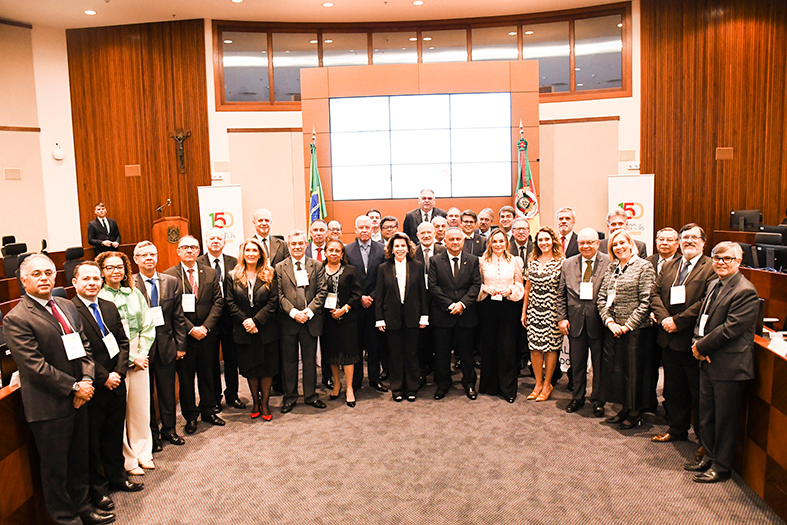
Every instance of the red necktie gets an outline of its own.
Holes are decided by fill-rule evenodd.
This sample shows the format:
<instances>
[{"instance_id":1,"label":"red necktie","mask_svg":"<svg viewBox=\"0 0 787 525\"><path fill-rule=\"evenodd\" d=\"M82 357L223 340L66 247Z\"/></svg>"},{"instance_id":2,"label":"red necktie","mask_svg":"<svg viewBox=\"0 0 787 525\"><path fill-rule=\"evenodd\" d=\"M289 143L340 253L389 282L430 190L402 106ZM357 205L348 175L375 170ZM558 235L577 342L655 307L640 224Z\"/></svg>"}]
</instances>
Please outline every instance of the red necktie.
<instances>
[{"instance_id":1,"label":"red necktie","mask_svg":"<svg viewBox=\"0 0 787 525\"><path fill-rule=\"evenodd\" d=\"M566 242L566 237L564 236L562 236L561 239L563 251L565 252L566 247L565 240Z\"/></svg>"},{"instance_id":2,"label":"red necktie","mask_svg":"<svg viewBox=\"0 0 787 525\"><path fill-rule=\"evenodd\" d=\"M189 281L192 292L196 297L197 294L197 284L193 274L194 270L195 269L189 269L188 271L189 277Z\"/></svg>"},{"instance_id":3,"label":"red necktie","mask_svg":"<svg viewBox=\"0 0 787 525\"><path fill-rule=\"evenodd\" d=\"M320 247L316 247L317 252L317 256L316 260L320 262L322 262L322 248Z\"/></svg>"},{"instance_id":4,"label":"red necktie","mask_svg":"<svg viewBox=\"0 0 787 525\"><path fill-rule=\"evenodd\" d=\"M65 334L69 334L73 332L69 326L67 321L63 315L56 306L54 300L50 299L47 304L49 305L52 311L52 314L58 322L63 330Z\"/></svg>"}]
</instances>

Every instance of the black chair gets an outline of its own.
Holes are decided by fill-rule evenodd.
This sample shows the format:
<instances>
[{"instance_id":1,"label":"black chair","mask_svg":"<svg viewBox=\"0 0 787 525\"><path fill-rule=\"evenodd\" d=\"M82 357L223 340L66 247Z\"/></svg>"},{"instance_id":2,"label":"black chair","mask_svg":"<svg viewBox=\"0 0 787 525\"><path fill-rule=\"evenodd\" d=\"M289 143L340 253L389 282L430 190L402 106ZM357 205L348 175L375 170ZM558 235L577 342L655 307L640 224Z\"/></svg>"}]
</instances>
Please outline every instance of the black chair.
<instances>
[{"instance_id":1,"label":"black chair","mask_svg":"<svg viewBox=\"0 0 787 525\"><path fill-rule=\"evenodd\" d=\"M15 271L15 275L16 275L21 296L24 296L26 292L25 291L21 279L19 268L24 260L24 259L33 254L32 252L28 252L20 255L17 258L18 266Z\"/></svg>"},{"instance_id":2,"label":"black chair","mask_svg":"<svg viewBox=\"0 0 787 525\"><path fill-rule=\"evenodd\" d=\"M787 245L787 224L771 226L772 225L759 225L759 232L776 233L782 235L782 244Z\"/></svg>"},{"instance_id":3,"label":"black chair","mask_svg":"<svg viewBox=\"0 0 787 525\"><path fill-rule=\"evenodd\" d=\"M7 244L11 244L16 242L15 236L11 235L9 236L3 236L2 239L2 246L6 246Z\"/></svg>"},{"instance_id":4,"label":"black chair","mask_svg":"<svg viewBox=\"0 0 787 525\"><path fill-rule=\"evenodd\" d=\"M42 239L41 244L41 253L46 254L47 254L47 248L48 244L46 239Z\"/></svg>"},{"instance_id":5,"label":"black chair","mask_svg":"<svg viewBox=\"0 0 787 525\"><path fill-rule=\"evenodd\" d=\"M64 287L54 287L52 290L52 296L57 297L59 297L67 299L68 298L66 290Z\"/></svg>"},{"instance_id":6,"label":"black chair","mask_svg":"<svg viewBox=\"0 0 787 525\"><path fill-rule=\"evenodd\" d=\"M6 277L10 277L14 276L19 266L20 262L18 259L19 255L24 253L27 251L27 247L25 243L14 243L2 247L3 263L5 275Z\"/></svg>"},{"instance_id":7,"label":"black chair","mask_svg":"<svg viewBox=\"0 0 787 525\"><path fill-rule=\"evenodd\" d=\"M63 265L64 275L66 284L69 285L72 281L74 274L74 269L79 263L84 262L84 248L80 246L76 247L68 248L65 253L65 261Z\"/></svg>"},{"instance_id":8,"label":"black chair","mask_svg":"<svg viewBox=\"0 0 787 525\"><path fill-rule=\"evenodd\" d=\"M759 268L756 258L756 253L750 244L740 242L736 242L741 248L743 252L743 257L742 264L747 267L754 268Z\"/></svg>"},{"instance_id":9,"label":"black chair","mask_svg":"<svg viewBox=\"0 0 787 525\"><path fill-rule=\"evenodd\" d=\"M606 235L606 233L604 232L598 231L599 240L601 240L605 239Z\"/></svg>"},{"instance_id":10,"label":"black chair","mask_svg":"<svg viewBox=\"0 0 787 525\"><path fill-rule=\"evenodd\" d=\"M762 244L767 245L783 245L783 238L781 233L765 232L759 232L755 234L755 244L760 245Z\"/></svg>"}]
</instances>

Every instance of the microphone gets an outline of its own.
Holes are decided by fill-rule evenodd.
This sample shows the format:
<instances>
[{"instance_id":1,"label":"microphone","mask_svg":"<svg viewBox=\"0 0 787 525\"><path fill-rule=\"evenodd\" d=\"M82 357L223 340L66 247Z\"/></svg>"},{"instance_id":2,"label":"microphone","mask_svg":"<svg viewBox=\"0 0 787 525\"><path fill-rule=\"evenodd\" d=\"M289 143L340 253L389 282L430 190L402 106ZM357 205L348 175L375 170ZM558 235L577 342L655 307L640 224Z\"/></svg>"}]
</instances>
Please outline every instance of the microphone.
<instances>
[{"instance_id":1,"label":"microphone","mask_svg":"<svg viewBox=\"0 0 787 525\"><path fill-rule=\"evenodd\" d=\"M158 207L155 211L161 213L165 207L171 206L171 199L167 199L166 203L165 203Z\"/></svg>"}]
</instances>

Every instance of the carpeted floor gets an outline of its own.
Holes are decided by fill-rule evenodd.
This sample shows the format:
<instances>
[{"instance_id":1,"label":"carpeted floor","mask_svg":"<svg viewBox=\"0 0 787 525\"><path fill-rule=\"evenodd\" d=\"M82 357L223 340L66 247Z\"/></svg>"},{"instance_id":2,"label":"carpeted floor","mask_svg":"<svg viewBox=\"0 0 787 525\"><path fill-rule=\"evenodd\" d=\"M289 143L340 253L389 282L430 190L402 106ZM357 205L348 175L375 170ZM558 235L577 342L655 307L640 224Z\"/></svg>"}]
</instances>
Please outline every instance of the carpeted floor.
<instances>
[{"instance_id":1,"label":"carpeted floor","mask_svg":"<svg viewBox=\"0 0 787 525\"><path fill-rule=\"evenodd\" d=\"M320 393L328 408L320 411L300 402L290 414L279 414L280 397L272 398L274 418L271 422L250 419L248 410L224 409L225 428L202 424L181 448L165 443L164 451L155 455L156 469L138 480L146 483L143 493L114 495L119 524L305 524L477 524L585 524L589 523L750 524L783 523L736 474L731 481L708 486L695 483L681 467L696 451L696 443L653 444L649 439L653 433L665 431L664 420L652 416L634 431L619 431L592 416L589 403L575 415L563 411L570 398L563 379L548 402L525 401L534 379L522 377L516 403L483 395L471 402L457 383L446 399L434 401L434 384L425 387L416 403L395 403L390 397L365 388L357 394L358 404L353 410L345 405L344 396L329 402L326 391ZM184 435L180 415L178 433ZM241 396L249 399L247 386Z\"/></svg>"}]
</instances>

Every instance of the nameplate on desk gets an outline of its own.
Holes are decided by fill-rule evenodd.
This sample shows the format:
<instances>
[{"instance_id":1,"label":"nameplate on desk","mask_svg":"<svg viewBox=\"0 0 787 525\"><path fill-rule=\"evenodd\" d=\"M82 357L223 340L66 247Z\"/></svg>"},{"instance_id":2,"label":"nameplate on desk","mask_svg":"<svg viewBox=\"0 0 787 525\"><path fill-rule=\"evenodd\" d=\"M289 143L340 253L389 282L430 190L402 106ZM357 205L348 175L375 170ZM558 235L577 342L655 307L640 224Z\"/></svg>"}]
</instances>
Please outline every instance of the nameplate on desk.
<instances>
[{"instance_id":1,"label":"nameplate on desk","mask_svg":"<svg viewBox=\"0 0 787 525\"><path fill-rule=\"evenodd\" d=\"M787 358L787 342L780 338L772 338L768 344L768 348L775 353L779 355L784 358Z\"/></svg>"}]
</instances>

